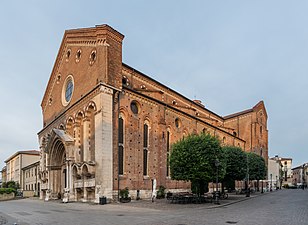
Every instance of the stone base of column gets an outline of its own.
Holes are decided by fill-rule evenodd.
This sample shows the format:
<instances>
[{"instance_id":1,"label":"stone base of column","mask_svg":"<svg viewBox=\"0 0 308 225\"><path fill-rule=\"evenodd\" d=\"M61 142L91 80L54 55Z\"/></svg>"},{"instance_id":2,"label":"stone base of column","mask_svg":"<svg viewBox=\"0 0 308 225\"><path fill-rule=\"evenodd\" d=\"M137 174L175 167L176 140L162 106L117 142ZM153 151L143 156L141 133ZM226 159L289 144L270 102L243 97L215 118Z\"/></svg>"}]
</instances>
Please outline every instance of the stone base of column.
<instances>
[{"instance_id":1,"label":"stone base of column","mask_svg":"<svg viewBox=\"0 0 308 225\"><path fill-rule=\"evenodd\" d=\"M68 203L70 198L70 193L69 189L66 188L64 191L64 196L62 201L64 202L62 203Z\"/></svg>"},{"instance_id":2,"label":"stone base of column","mask_svg":"<svg viewBox=\"0 0 308 225\"><path fill-rule=\"evenodd\" d=\"M43 191L40 191L39 199L42 200L43 200L44 196L43 197L44 193Z\"/></svg>"},{"instance_id":3,"label":"stone base of column","mask_svg":"<svg viewBox=\"0 0 308 225\"><path fill-rule=\"evenodd\" d=\"M81 202L88 202L88 200L86 199L81 199Z\"/></svg>"},{"instance_id":4,"label":"stone base of column","mask_svg":"<svg viewBox=\"0 0 308 225\"><path fill-rule=\"evenodd\" d=\"M46 192L45 201L49 201L51 193L48 189Z\"/></svg>"}]
</instances>

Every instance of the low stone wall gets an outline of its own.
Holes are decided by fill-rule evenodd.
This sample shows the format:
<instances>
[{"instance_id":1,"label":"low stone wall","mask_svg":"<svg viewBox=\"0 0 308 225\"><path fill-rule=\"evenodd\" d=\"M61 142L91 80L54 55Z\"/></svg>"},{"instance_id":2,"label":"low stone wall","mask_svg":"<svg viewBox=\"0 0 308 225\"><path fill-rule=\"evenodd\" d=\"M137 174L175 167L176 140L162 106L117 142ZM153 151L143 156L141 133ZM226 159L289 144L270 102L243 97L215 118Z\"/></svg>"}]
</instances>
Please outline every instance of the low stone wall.
<instances>
[{"instance_id":1,"label":"low stone wall","mask_svg":"<svg viewBox=\"0 0 308 225\"><path fill-rule=\"evenodd\" d=\"M14 199L15 198L15 194L13 193L8 194L4 193L5 194L0 194L0 201L9 200Z\"/></svg>"},{"instance_id":2,"label":"low stone wall","mask_svg":"<svg viewBox=\"0 0 308 225\"><path fill-rule=\"evenodd\" d=\"M36 194L35 193L34 191L25 191L24 189L23 193L23 197L32 197Z\"/></svg>"}]
</instances>

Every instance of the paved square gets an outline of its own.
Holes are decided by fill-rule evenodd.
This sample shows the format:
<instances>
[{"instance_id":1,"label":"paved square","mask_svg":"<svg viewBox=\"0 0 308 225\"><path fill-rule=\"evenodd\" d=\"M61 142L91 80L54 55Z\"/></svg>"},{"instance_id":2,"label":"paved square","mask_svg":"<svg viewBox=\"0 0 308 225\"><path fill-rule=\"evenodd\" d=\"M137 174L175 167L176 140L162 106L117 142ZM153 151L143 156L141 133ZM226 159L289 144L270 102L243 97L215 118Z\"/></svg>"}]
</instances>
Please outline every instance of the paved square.
<instances>
[{"instance_id":1,"label":"paved square","mask_svg":"<svg viewBox=\"0 0 308 225\"><path fill-rule=\"evenodd\" d=\"M308 190L281 190L249 198L241 197L247 201L230 200L229 204L217 206L211 203L201 204L170 204L165 200L161 200L154 203L145 200L136 202L122 204L116 203L104 205L96 205L84 203L70 203L66 204L58 202L44 202L39 200L27 199L0 202L0 224L11 224L16 223L20 225L49 225L53 224L74 225L110 224L155 225L175 225L224 224L253 225L275 224L283 225L308 224L308 212L307 208Z\"/></svg>"}]
</instances>

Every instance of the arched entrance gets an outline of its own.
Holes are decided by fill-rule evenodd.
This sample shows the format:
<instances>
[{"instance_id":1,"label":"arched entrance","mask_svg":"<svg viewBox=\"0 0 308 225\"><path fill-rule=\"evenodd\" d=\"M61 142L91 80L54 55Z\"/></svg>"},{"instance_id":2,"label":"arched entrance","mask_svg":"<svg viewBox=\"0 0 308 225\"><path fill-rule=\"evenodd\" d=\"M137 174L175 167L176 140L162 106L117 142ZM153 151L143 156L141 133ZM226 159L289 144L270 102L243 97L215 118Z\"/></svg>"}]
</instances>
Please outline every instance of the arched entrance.
<instances>
[{"instance_id":1,"label":"arched entrance","mask_svg":"<svg viewBox=\"0 0 308 225\"><path fill-rule=\"evenodd\" d=\"M55 198L62 199L64 194L65 188L67 188L68 187L67 164L66 152L65 147L63 143L60 139L56 139L53 144L51 150L50 159L50 163L51 187L52 197Z\"/></svg>"},{"instance_id":2,"label":"arched entrance","mask_svg":"<svg viewBox=\"0 0 308 225\"><path fill-rule=\"evenodd\" d=\"M72 192L72 171L71 164L74 159L72 156L74 152L74 139L70 135L66 134L64 130L56 129L52 129L51 135L48 135L48 141L44 150L46 154L46 164L48 176L48 179L45 179L45 185L48 187L44 187L45 193L46 194L45 199L47 202L50 198L52 199L63 198L63 202L67 202L71 199L69 198L74 199L74 195Z\"/></svg>"}]
</instances>

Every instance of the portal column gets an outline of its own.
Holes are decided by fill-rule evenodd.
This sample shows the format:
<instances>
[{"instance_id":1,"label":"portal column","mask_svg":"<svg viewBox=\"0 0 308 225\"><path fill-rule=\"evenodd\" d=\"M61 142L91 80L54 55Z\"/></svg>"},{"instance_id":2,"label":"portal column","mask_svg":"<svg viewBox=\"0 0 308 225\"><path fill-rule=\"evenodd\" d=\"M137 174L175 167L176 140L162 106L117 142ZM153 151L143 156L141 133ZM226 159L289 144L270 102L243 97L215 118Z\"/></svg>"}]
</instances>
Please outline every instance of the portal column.
<instances>
[{"instance_id":1,"label":"portal column","mask_svg":"<svg viewBox=\"0 0 308 225\"><path fill-rule=\"evenodd\" d=\"M70 174L69 167L69 160L66 160L66 179L64 191L64 195L63 202L66 203L69 201L69 192L70 190L69 185L70 187L69 182L70 182L69 177L69 172Z\"/></svg>"},{"instance_id":2,"label":"portal column","mask_svg":"<svg viewBox=\"0 0 308 225\"><path fill-rule=\"evenodd\" d=\"M68 166L69 162L70 161L66 161L66 172L67 170L66 175L66 180L65 189L68 189L69 187L69 164Z\"/></svg>"},{"instance_id":3,"label":"portal column","mask_svg":"<svg viewBox=\"0 0 308 225\"><path fill-rule=\"evenodd\" d=\"M74 151L75 149L74 154L75 162L80 162L80 158L81 158L79 153L80 151L80 137L79 139L80 135L80 128L79 130L80 126L76 124L74 126L74 139L75 147Z\"/></svg>"},{"instance_id":4,"label":"portal column","mask_svg":"<svg viewBox=\"0 0 308 225\"><path fill-rule=\"evenodd\" d=\"M85 119L83 122L83 143L84 149L83 147L84 152L83 150L84 156L84 161L86 162L90 161L89 156L89 127L90 122L89 119Z\"/></svg>"},{"instance_id":5,"label":"portal column","mask_svg":"<svg viewBox=\"0 0 308 225\"><path fill-rule=\"evenodd\" d=\"M72 165L70 160L69 162L69 185L70 193L73 193L73 182L72 169Z\"/></svg>"},{"instance_id":6,"label":"portal column","mask_svg":"<svg viewBox=\"0 0 308 225\"><path fill-rule=\"evenodd\" d=\"M48 166L46 163L46 167L48 175L47 187L48 187L46 191L45 201L49 201L51 192L51 179L50 181L51 175L51 168L48 168ZM46 160L47 162L48 155L47 153L46 156Z\"/></svg>"},{"instance_id":7,"label":"portal column","mask_svg":"<svg viewBox=\"0 0 308 225\"><path fill-rule=\"evenodd\" d=\"M69 142L71 143L67 143L66 148L67 155L68 171L67 169L68 179L67 184L68 184L67 188L69 193L69 197L68 200L70 201L75 200L74 182L73 175L72 166L74 158L74 152L75 148L74 146L74 142Z\"/></svg>"},{"instance_id":8,"label":"portal column","mask_svg":"<svg viewBox=\"0 0 308 225\"><path fill-rule=\"evenodd\" d=\"M43 194L42 187L43 181L42 183L43 174L46 174L42 172L46 170L45 158L46 156L45 150L45 146L44 148L41 144L40 148L40 152L41 156L40 161L39 171L38 172L40 173L41 177L39 180L41 185L40 186L40 190L38 190L39 192L39 197L42 201L43 198Z\"/></svg>"},{"instance_id":9,"label":"portal column","mask_svg":"<svg viewBox=\"0 0 308 225\"><path fill-rule=\"evenodd\" d=\"M85 186L85 177L83 177L83 200L81 201L86 202L87 202L87 190Z\"/></svg>"}]
</instances>

